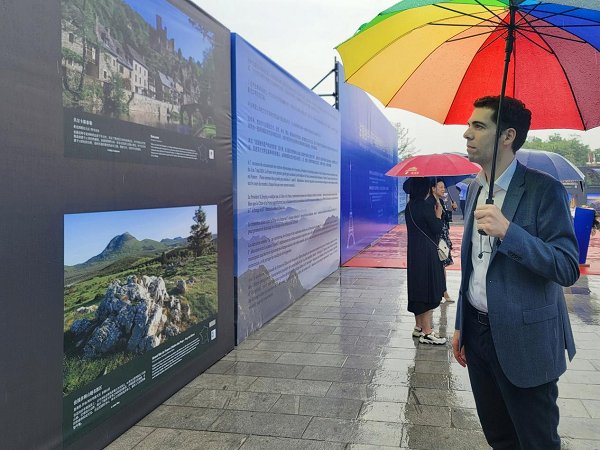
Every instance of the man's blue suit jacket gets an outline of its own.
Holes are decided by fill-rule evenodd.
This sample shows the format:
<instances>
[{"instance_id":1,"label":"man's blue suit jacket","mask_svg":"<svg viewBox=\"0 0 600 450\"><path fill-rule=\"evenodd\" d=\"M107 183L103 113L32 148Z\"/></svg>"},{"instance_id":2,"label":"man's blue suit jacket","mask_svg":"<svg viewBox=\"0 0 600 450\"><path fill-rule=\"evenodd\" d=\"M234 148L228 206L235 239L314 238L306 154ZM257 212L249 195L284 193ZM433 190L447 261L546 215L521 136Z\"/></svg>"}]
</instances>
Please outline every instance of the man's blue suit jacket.
<instances>
[{"instance_id":1,"label":"man's blue suit jacket","mask_svg":"<svg viewBox=\"0 0 600 450\"><path fill-rule=\"evenodd\" d=\"M576 351L562 286L570 286L579 279L578 249L566 191L561 183L545 173L530 169L517 162L517 167L506 194L501 213L511 222L503 241L494 238L486 280L489 321L498 359L505 374L512 384L521 388L538 386L558 378L566 369L565 348L571 361ZM471 242L477 196L481 186L477 179L471 183L467 197L465 223L461 254L462 275L455 328L461 331L461 348L464 307L469 288L469 279L472 273Z\"/></svg>"}]
</instances>

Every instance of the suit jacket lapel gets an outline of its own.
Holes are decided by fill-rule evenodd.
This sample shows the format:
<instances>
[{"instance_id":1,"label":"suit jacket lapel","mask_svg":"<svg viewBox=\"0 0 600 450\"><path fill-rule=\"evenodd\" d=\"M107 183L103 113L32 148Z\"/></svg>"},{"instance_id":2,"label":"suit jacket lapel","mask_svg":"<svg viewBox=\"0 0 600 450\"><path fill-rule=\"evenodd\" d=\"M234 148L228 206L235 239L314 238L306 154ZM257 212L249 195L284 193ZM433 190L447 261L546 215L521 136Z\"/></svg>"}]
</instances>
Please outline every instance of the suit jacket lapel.
<instances>
[{"instance_id":1,"label":"suit jacket lapel","mask_svg":"<svg viewBox=\"0 0 600 450\"><path fill-rule=\"evenodd\" d=\"M482 187L478 180L474 179L470 186L468 193L466 205L466 211L464 229L461 251L461 259L465 264L470 257L471 252L472 230L473 232L474 218L473 212L480 191ZM463 270L467 267L463 266Z\"/></svg>"},{"instance_id":2,"label":"suit jacket lapel","mask_svg":"<svg viewBox=\"0 0 600 450\"><path fill-rule=\"evenodd\" d=\"M524 180L526 169L527 168L518 161L516 168L505 197L501 211L508 221L512 222L524 191ZM492 254L490 257L490 266L497 252L497 238L494 238L492 248Z\"/></svg>"}]
</instances>

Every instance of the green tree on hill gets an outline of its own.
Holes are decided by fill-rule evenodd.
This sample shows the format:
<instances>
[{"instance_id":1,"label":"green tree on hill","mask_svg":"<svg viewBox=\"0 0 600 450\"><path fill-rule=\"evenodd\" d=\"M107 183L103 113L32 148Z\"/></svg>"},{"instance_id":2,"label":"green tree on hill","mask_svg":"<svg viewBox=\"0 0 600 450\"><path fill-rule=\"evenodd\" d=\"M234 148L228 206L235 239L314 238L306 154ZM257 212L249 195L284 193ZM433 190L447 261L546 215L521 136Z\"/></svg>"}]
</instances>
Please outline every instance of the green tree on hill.
<instances>
[{"instance_id":1,"label":"green tree on hill","mask_svg":"<svg viewBox=\"0 0 600 450\"><path fill-rule=\"evenodd\" d=\"M196 211L193 219L195 223L191 227L190 235L187 239L189 244L189 248L194 252L196 256L200 256L208 250L209 251L213 248L212 239L212 234L209 230L209 226L206 222L206 214L200 206Z\"/></svg>"}]
</instances>

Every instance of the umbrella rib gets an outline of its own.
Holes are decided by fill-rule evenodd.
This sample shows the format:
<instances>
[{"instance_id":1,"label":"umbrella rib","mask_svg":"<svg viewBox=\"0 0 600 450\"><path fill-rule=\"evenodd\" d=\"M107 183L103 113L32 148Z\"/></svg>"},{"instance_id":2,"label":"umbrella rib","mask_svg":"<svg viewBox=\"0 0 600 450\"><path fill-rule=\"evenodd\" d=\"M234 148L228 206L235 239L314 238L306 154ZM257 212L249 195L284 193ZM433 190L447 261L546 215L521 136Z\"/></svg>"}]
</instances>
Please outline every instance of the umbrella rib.
<instances>
[{"instance_id":1,"label":"umbrella rib","mask_svg":"<svg viewBox=\"0 0 600 450\"><path fill-rule=\"evenodd\" d=\"M584 119L579 105L569 78L566 72L564 67L555 52L553 51L556 57L556 60L560 67L563 72L566 81L568 85L572 95L573 101L579 115L580 120L584 131L586 128ZM548 47L552 49L551 45L547 41L541 34L536 31L534 27L531 29L538 34L540 38ZM526 23L530 22L525 18Z\"/></svg>"},{"instance_id":2,"label":"umbrella rib","mask_svg":"<svg viewBox=\"0 0 600 450\"><path fill-rule=\"evenodd\" d=\"M591 22L595 24L600 24L600 22L592 19L584 18L568 14L574 11L581 9L581 8L574 7L574 8L562 12L554 13L547 13L544 11L540 11L538 12L549 14L544 17L536 17L531 23L539 21L545 21L549 18L560 16L568 17L576 19L584 20L588 22ZM530 12L534 11L540 4L539 4L532 8L525 14L530 16ZM528 10L522 9L519 11L525 12ZM525 17L522 18L525 19Z\"/></svg>"},{"instance_id":3,"label":"umbrella rib","mask_svg":"<svg viewBox=\"0 0 600 450\"><path fill-rule=\"evenodd\" d=\"M505 30L501 33L495 38L490 42L484 46L479 49L476 54L478 54L489 47L491 45L499 39L504 37L507 33L509 31Z\"/></svg>"},{"instance_id":4,"label":"umbrella rib","mask_svg":"<svg viewBox=\"0 0 600 450\"><path fill-rule=\"evenodd\" d=\"M475 37L480 37L478 36L487 35L491 33L489 32L484 32L480 33L472 35L459 38L455 38L449 39L446 41L446 43L450 43L459 41Z\"/></svg>"},{"instance_id":5,"label":"umbrella rib","mask_svg":"<svg viewBox=\"0 0 600 450\"><path fill-rule=\"evenodd\" d=\"M475 0L477 4L478 4L485 9L491 14L495 16L499 21L499 23L501 23L503 22L502 18L497 15L496 13L489 9L486 5L482 4L479 0Z\"/></svg>"},{"instance_id":6,"label":"umbrella rib","mask_svg":"<svg viewBox=\"0 0 600 450\"><path fill-rule=\"evenodd\" d=\"M530 42L544 51L550 54L554 54L554 52L552 49L546 48L545 48L536 42L534 41L522 32L522 30L518 29L515 31L524 38L528 40Z\"/></svg>"},{"instance_id":7,"label":"umbrella rib","mask_svg":"<svg viewBox=\"0 0 600 450\"><path fill-rule=\"evenodd\" d=\"M490 22L497 25L501 25L501 22L495 22L489 19L485 19L475 15L469 13L465 13L454 9L439 5L440 4L435 4L431 5L433 6L459 14L461 16L465 16L470 17L486 22ZM444 19L442 20L446 20L448 19Z\"/></svg>"},{"instance_id":8,"label":"umbrella rib","mask_svg":"<svg viewBox=\"0 0 600 450\"><path fill-rule=\"evenodd\" d=\"M541 4L542 3L538 3L525 14L522 14L521 18L516 22L515 26L518 26L521 22L526 20L526 16L531 15L531 13L537 9ZM519 10L520 12L523 10Z\"/></svg>"},{"instance_id":9,"label":"umbrella rib","mask_svg":"<svg viewBox=\"0 0 600 450\"><path fill-rule=\"evenodd\" d=\"M582 44L588 44L588 42L584 40L565 37L541 32L534 29L533 30L529 30L521 29L522 32L535 33L539 35L540 36L545 36L550 37L561 40L569 41Z\"/></svg>"}]
</instances>

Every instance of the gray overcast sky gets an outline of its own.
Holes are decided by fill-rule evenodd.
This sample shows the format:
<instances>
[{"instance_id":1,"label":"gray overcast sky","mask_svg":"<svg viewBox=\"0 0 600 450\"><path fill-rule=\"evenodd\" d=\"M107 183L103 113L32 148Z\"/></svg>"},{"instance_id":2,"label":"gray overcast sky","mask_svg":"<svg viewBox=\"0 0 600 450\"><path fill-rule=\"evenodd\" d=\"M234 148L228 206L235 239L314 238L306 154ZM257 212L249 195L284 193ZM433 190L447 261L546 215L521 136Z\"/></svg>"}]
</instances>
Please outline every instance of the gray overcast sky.
<instances>
[{"instance_id":1,"label":"gray overcast sky","mask_svg":"<svg viewBox=\"0 0 600 450\"><path fill-rule=\"evenodd\" d=\"M333 47L347 39L364 23L369 21L381 11L395 4L393 0L192 0L231 31L237 33L310 88L332 69L334 58L339 56ZM462 136L465 126L443 126L434 121L412 113L392 108L386 109L374 98L375 103L382 109L391 122L401 122L415 140L414 144L421 153L432 153L448 151L466 151L465 142ZM560 130L561 135L567 137L574 134L581 135L582 141L593 149L600 148L600 127L590 131ZM318 93L333 93L333 80L317 89ZM530 135L546 138L555 131L530 131Z\"/></svg>"}]
</instances>

